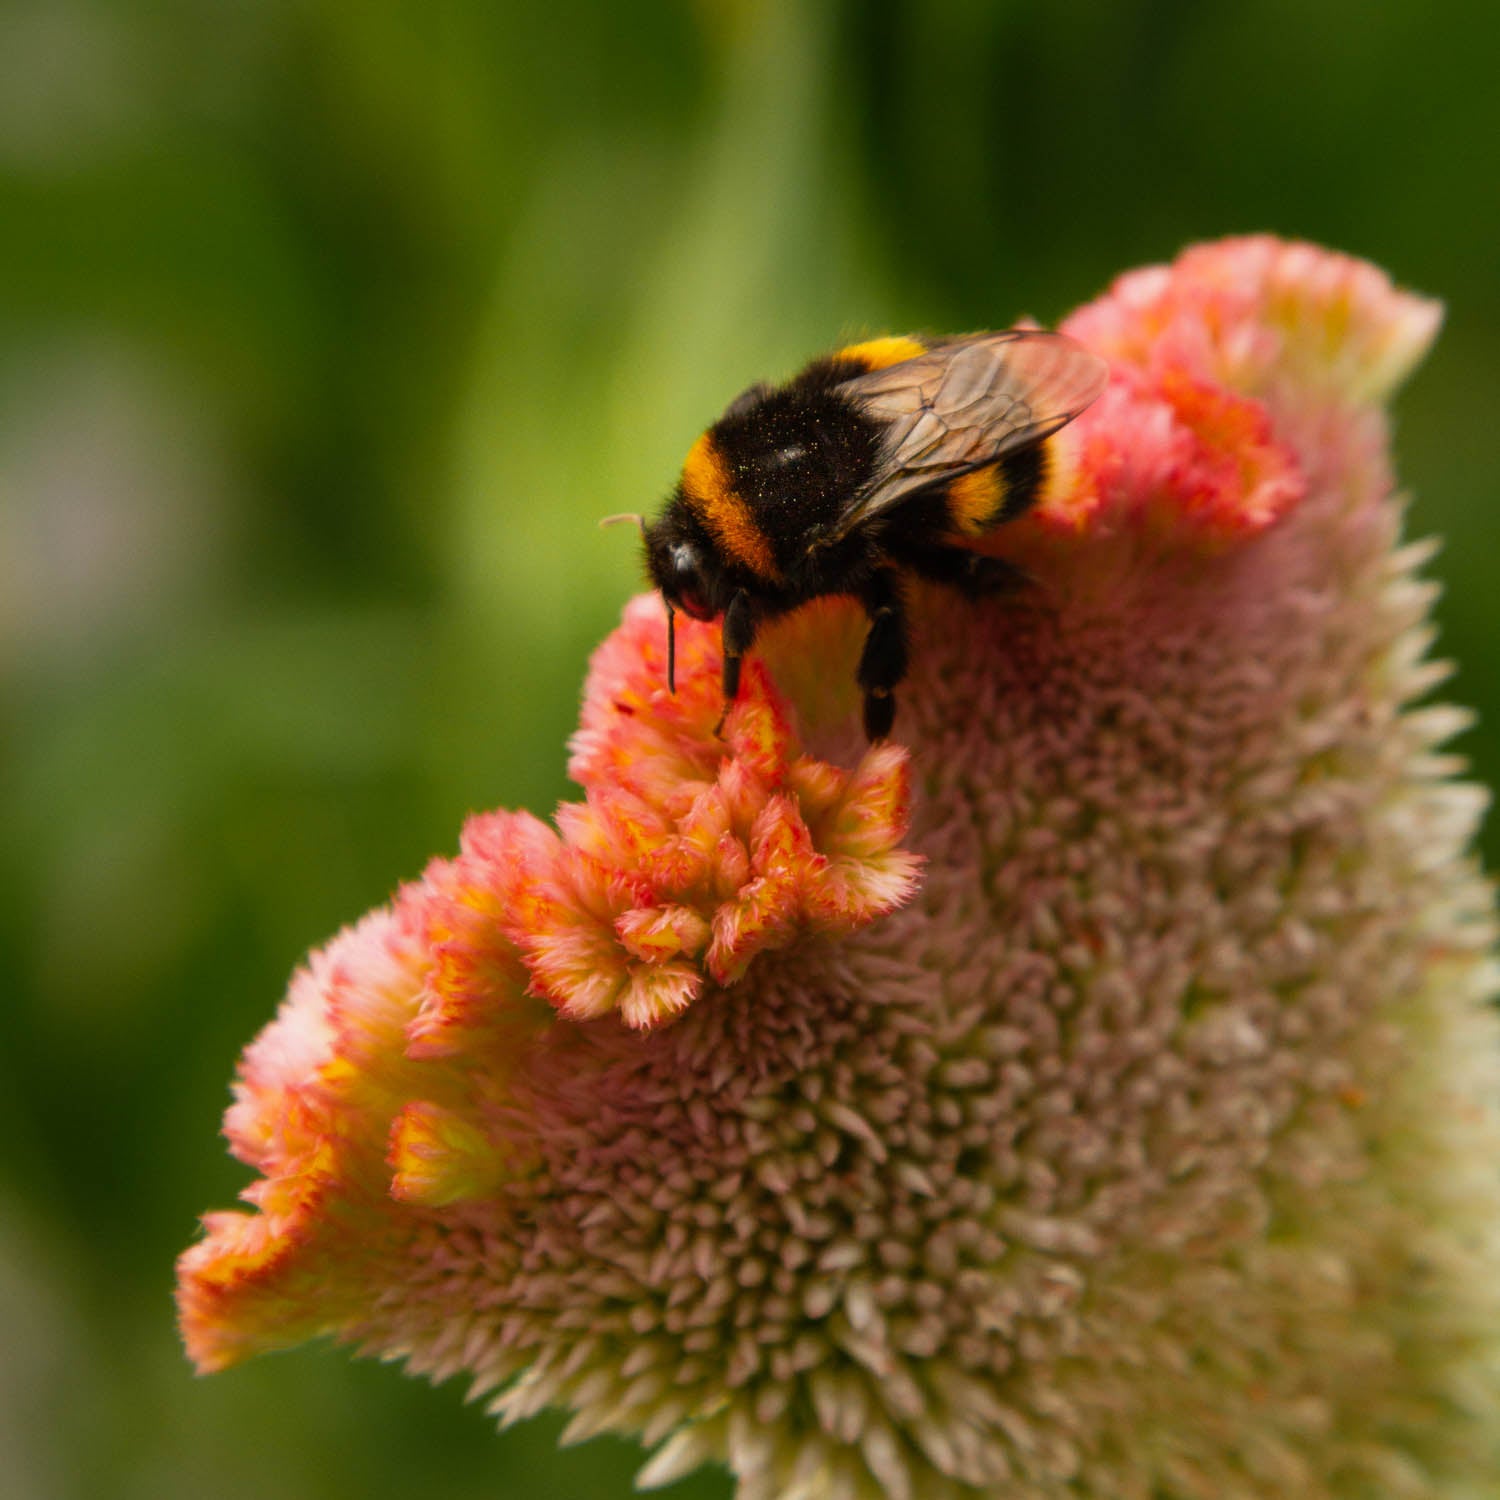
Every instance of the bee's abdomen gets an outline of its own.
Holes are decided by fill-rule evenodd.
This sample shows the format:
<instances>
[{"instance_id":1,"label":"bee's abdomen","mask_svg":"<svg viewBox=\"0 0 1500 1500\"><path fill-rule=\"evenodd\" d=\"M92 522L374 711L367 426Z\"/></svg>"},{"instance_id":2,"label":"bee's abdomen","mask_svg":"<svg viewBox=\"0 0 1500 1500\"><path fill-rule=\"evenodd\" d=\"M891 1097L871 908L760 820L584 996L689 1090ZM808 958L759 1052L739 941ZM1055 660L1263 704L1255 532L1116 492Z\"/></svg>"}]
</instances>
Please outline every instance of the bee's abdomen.
<instances>
[{"instance_id":1,"label":"bee's abdomen","mask_svg":"<svg viewBox=\"0 0 1500 1500\"><path fill-rule=\"evenodd\" d=\"M954 535L965 537L978 536L1020 516L1034 504L1046 482L1048 467L1048 444L1044 442L1015 452L990 465L970 472L951 482L946 491L947 526Z\"/></svg>"}]
</instances>

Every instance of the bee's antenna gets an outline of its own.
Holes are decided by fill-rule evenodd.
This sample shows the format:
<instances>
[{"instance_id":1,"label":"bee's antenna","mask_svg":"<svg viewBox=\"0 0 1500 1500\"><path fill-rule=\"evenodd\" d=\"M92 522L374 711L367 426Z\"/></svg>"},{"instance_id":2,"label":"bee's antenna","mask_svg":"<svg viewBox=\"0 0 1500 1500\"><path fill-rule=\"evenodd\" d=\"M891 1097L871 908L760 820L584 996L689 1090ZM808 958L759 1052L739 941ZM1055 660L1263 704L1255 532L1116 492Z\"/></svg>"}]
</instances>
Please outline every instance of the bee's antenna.
<instances>
[{"instance_id":1,"label":"bee's antenna","mask_svg":"<svg viewBox=\"0 0 1500 1500\"><path fill-rule=\"evenodd\" d=\"M606 528L616 524L629 523L635 525L644 537L646 532L646 523L643 515L636 513L619 513L602 518L598 523L601 528Z\"/></svg>"},{"instance_id":2,"label":"bee's antenna","mask_svg":"<svg viewBox=\"0 0 1500 1500\"><path fill-rule=\"evenodd\" d=\"M669 691L675 695L675 611L669 602L666 602L667 619L668 668L667 672ZM644 540L647 533L647 523L640 513L619 513L602 518L598 523L601 528L624 523L634 524L639 530Z\"/></svg>"}]
</instances>

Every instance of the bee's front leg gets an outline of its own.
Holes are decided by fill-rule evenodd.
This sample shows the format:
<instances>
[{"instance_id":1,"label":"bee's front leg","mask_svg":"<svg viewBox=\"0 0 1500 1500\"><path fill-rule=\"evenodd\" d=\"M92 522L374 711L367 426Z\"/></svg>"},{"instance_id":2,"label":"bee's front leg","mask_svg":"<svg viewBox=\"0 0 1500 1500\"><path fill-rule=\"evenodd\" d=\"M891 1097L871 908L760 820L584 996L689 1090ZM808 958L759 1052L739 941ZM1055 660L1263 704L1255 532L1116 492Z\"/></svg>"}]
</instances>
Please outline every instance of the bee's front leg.
<instances>
[{"instance_id":1,"label":"bee's front leg","mask_svg":"<svg viewBox=\"0 0 1500 1500\"><path fill-rule=\"evenodd\" d=\"M720 734L724 722L738 694L743 657L753 644L756 622L749 595L742 589L733 595L724 614L721 630L723 657L722 675L724 707L715 731Z\"/></svg>"},{"instance_id":2,"label":"bee's front leg","mask_svg":"<svg viewBox=\"0 0 1500 1500\"><path fill-rule=\"evenodd\" d=\"M895 717L894 689L905 677L908 664L906 616L898 579L889 569L880 569L861 586L859 597L871 621L856 675L857 681L864 693L863 718L866 735L872 742L889 736Z\"/></svg>"}]
</instances>

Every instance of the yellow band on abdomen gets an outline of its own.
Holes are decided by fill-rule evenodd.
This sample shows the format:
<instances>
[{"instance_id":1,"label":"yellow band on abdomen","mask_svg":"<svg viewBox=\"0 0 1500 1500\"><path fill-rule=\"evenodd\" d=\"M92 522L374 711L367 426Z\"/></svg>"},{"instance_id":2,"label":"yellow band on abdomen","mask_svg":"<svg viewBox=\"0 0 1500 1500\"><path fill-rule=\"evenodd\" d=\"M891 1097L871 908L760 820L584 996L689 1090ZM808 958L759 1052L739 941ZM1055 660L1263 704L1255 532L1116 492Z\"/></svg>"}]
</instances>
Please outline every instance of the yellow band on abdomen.
<instances>
[{"instance_id":1,"label":"yellow band on abdomen","mask_svg":"<svg viewBox=\"0 0 1500 1500\"><path fill-rule=\"evenodd\" d=\"M946 490L950 524L957 535L978 536L992 528L1005 502L1007 486L998 464L968 472L953 481Z\"/></svg>"}]
</instances>

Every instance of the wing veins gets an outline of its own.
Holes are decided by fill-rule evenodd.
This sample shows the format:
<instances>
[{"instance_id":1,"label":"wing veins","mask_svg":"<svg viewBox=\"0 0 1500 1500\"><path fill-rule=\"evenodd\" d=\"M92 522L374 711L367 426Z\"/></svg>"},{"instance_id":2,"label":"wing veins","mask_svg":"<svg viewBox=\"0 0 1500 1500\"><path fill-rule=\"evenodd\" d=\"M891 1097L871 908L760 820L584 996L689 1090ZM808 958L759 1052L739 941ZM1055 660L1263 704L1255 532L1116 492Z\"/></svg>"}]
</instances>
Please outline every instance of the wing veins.
<instances>
[{"instance_id":1,"label":"wing veins","mask_svg":"<svg viewBox=\"0 0 1500 1500\"><path fill-rule=\"evenodd\" d=\"M1011 330L942 344L915 358L845 381L840 388L887 434L875 475L844 509L833 528L813 545L824 546L842 539L860 525L923 490L986 467L1018 451L1046 440L1090 405L1102 389L1108 374L1104 362L1066 337L1037 330Z\"/></svg>"}]
</instances>

